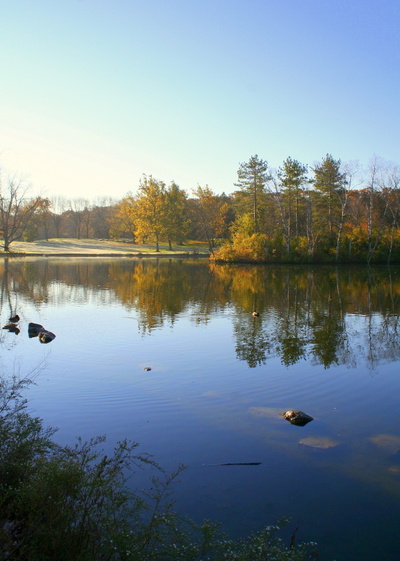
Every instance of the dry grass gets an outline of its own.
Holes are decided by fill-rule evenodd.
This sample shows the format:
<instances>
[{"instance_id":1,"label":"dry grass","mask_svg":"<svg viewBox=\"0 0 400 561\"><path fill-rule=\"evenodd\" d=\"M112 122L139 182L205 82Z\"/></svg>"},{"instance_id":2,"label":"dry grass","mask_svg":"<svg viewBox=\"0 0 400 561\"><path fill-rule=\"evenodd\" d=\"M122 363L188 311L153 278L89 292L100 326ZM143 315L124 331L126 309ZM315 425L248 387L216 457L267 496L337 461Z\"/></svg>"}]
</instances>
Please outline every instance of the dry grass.
<instances>
[{"instance_id":1,"label":"dry grass","mask_svg":"<svg viewBox=\"0 0 400 561\"><path fill-rule=\"evenodd\" d=\"M183 246L173 246L173 251L169 250L168 245L164 245L160 244L160 252L156 253L155 245L151 244L141 245L108 240L87 239L55 238L48 240L40 240L32 242L13 242L11 246L11 253L50 255L114 255L118 256L125 255L130 255L134 256L139 254L174 255L199 253L200 254L208 255L207 245L190 244Z\"/></svg>"}]
</instances>

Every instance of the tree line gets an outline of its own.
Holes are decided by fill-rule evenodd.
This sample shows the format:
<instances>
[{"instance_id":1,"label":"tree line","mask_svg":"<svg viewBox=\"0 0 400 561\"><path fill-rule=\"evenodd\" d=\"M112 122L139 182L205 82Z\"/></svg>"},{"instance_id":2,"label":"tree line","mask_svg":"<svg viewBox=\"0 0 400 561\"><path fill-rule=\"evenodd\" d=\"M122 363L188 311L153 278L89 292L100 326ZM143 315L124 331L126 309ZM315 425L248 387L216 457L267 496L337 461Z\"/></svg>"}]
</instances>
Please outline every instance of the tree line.
<instances>
[{"instance_id":1,"label":"tree line","mask_svg":"<svg viewBox=\"0 0 400 561\"><path fill-rule=\"evenodd\" d=\"M289 262L374 262L400 261L400 167L376 157L372 158L367 169L362 169L357 162L342 162L327 154L321 161L309 166L289 157L276 169L271 168L267 161L255 155L239 165L234 191L230 194L217 194L208 186L199 186L189 194L174 182L167 183L144 174L135 193L129 193L120 200L105 198L92 202L83 198L77 199L30 197L25 183L3 173L0 179L0 229L4 242L4 250L9 251L11 242L22 238L27 241L63 237L113 239L125 239L135 243L155 243L157 251L161 241L171 247L192 239L207 242L213 258L224 261Z\"/></svg>"}]
</instances>

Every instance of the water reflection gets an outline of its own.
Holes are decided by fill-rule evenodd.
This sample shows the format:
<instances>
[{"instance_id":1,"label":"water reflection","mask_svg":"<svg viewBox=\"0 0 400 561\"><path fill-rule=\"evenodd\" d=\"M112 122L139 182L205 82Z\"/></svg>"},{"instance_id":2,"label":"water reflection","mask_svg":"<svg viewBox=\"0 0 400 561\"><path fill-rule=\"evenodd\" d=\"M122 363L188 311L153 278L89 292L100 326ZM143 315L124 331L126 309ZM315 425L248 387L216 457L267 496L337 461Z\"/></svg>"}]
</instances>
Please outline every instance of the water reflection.
<instances>
[{"instance_id":1,"label":"water reflection","mask_svg":"<svg viewBox=\"0 0 400 561\"><path fill-rule=\"evenodd\" d=\"M84 304L90 300L100 303L121 303L128 311L135 310L138 316L139 328L143 334L151 334L153 330L167 324L173 325L178 316L184 314L197 323L207 323L215 312L231 314L237 358L247 363L250 368L264 364L271 358L278 356L283 365L290 366L307 359L326 368L339 363L354 367L363 359L372 370L380 363L400 359L400 349L398 345L400 286L399 269L278 267L264 267L224 265L212 265L202 260L97 260L90 259L60 260L5 259L0 262L1 284L0 302L2 314L13 314L22 304L21 299L25 299L40 309L41 305L51 303L62 305L72 300ZM258 310L260 317L253 317L252 310Z\"/></svg>"},{"instance_id":2,"label":"water reflection","mask_svg":"<svg viewBox=\"0 0 400 561\"><path fill-rule=\"evenodd\" d=\"M140 442L144 450L154 454L162 466L174 468L179 460L189 466L178 498L183 512L222 520L230 529L250 531L283 515L291 516L309 538L332 546L333 553L322 558L346 561L350 558L374 561L383 557L377 551L389 533L393 555L384 559L399 559L399 548L395 542L400 496L400 446L398 396L398 322L400 287L399 269L215 266L204 260L108 259L27 259L1 261L0 298L3 326L13 312L21 316L21 335L0 331L2 349L19 346L1 354L0 363L24 357L27 371L44 359L48 368L31 394L33 406L49 425L60 426L66 442L84 431L83 437L106 433L117 439L128 437ZM32 320L57 333L57 339L48 347L28 338L27 327ZM302 428L286 422L280 413L293 408L306 412L315 420ZM202 468L204 463L247 462L262 462L251 474L244 468ZM357 536L367 534L365 555ZM382 376L365 375L365 365Z\"/></svg>"}]
</instances>

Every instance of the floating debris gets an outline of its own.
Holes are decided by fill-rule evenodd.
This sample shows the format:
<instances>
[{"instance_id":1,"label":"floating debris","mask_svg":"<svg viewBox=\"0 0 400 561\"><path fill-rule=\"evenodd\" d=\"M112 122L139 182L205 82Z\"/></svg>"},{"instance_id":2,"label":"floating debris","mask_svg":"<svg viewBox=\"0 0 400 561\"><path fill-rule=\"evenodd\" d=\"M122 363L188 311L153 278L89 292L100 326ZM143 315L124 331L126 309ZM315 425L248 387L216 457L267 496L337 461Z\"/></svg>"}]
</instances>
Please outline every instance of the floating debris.
<instances>
[{"instance_id":1,"label":"floating debris","mask_svg":"<svg viewBox=\"0 0 400 561\"><path fill-rule=\"evenodd\" d=\"M315 448L323 449L327 449L335 447L341 443L329 437L314 437L310 436L300 440L299 444Z\"/></svg>"}]
</instances>

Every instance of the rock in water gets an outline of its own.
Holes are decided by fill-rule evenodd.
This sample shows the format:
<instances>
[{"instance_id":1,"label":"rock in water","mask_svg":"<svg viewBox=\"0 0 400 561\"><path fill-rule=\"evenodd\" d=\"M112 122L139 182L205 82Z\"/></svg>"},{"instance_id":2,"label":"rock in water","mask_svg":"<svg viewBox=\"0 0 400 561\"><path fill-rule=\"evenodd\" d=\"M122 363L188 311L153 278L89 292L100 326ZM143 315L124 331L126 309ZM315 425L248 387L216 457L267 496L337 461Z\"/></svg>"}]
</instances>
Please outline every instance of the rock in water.
<instances>
[{"instance_id":1,"label":"rock in water","mask_svg":"<svg viewBox=\"0 0 400 561\"><path fill-rule=\"evenodd\" d=\"M15 323L8 323L1 328L13 333L18 334L20 333L20 329L18 327Z\"/></svg>"},{"instance_id":2,"label":"rock in water","mask_svg":"<svg viewBox=\"0 0 400 561\"><path fill-rule=\"evenodd\" d=\"M298 443L302 445L320 449L327 449L335 447L339 444L339 442L329 437L306 437L308 438L301 439Z\"/></svg>"},{"instance_id":3,"label":"rock in water","mask_svg":"<svg viewBox=\"0 0 400 561\"><path fill-rule=\"evenodd\" d=\"M44 329L43 329L39 332L38 337L40 342L43 343L49 343L55 339L55 334Z\"/></svg>"},{"instance_id":4,"label":"rock in water","mask_svg":"<svg viewBox=\"0 0 400 561\"><path fill-rule=\"evenodd\" d=\"M283 413L282 412L282 416L292 424L294 424L298 426L303 426L313 420L313 417L301 411L297 410L289 410Z\"/></svg>"},{"instance_id":5,"label":"rock in water","mask_svg":"<svg viewBox=\"0 0 400 561\"><path fill-rule=\"evenodd\" d=\"M39 324L31 322L28 326L28 335L30 338L38 336L39 334L44 328L41 324Z\"/></svg>"}]
</instances>

